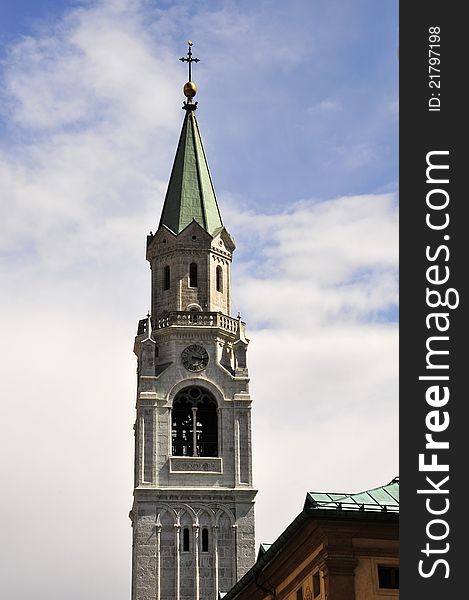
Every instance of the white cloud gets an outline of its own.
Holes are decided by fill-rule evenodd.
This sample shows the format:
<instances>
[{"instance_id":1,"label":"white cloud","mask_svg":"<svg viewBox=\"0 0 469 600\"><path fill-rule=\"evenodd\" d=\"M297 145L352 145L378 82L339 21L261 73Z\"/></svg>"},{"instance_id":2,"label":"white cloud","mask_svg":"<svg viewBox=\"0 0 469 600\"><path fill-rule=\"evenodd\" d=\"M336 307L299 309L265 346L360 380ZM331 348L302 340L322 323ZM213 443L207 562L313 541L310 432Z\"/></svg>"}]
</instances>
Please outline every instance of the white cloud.
<instances>
[{"instance_id":1,"label":"white cloud","mask_svg":"<svg viewBox=\"0 0 469 600\"><path fill-rule=\"evenodd\" d=\"M48 309L42 303L29 314L21 314L11 305L1 307L10 316L2 324L2 354L1 369L3 405L2 456L2 478L10 492L2 496L2 588L9 599L22 598L33 590L37 598L129 597L130 522L127 517L131 504L132 466L133 378L128 376L136 367L129 350L132 344L122 344L130 332L108 317L103 307L94 314L70 313L55 306Z\"/></svg>"},{"instance_id":2,"label":"white cloud","mask_svg":"<svg viewBox=\"0 0 469 600\"><path fill-rule=\"evenodd\" d=\"M23 126L49 130L66 126L82 127L91 123L94 129L104 130L112 118L114 126L119 119L124 127L131 118L134 127L126 132L157 126L164 129L176 112L170 109L175 90L178 89L177 68L164 43L158 45L158 59L153 55L154 45L142 21L140 13L132 8L134 3L128 3L128 10L119 10L115 3L98 3L90 8L72 10L56 27L39 37L27 37L13 47L7 61L6 84L12 118Z\"/></svg>"},{"instance_id":3,"label":"white cloud","mask_svg":"<svg viewBox=\"0 0 469 600\"><path fill-rule=\"evenodd\" d=\"M254 215L229 208L227 222L232 223L235 237L245 244L255 236L255 259L242 266L238 276L244 283L235 295L256 321L266 322L282 328L289 320L280 318L294 308L296 316L304 322L319 322L332 319L363 319L389 309L397 303L397 211L392 196L387 195L348 197L322 202L301 202L287 213L279 215ZM270 299L262 308L257 299L263 294Z\"/></svg>"},{"instance_id":4,"label":"white cloud","mask_svg":"<svg viewBox=\"0 0 469 600\"><path fill-rule=\"evenodd\" d=\"M317 112L322 113L336 113L342 111L342 106L341 102L337 99L331 98L326 98L321 100L316 104L308 108L308 112L312 115L315 115Z\"/></svg>"}]
</instances>

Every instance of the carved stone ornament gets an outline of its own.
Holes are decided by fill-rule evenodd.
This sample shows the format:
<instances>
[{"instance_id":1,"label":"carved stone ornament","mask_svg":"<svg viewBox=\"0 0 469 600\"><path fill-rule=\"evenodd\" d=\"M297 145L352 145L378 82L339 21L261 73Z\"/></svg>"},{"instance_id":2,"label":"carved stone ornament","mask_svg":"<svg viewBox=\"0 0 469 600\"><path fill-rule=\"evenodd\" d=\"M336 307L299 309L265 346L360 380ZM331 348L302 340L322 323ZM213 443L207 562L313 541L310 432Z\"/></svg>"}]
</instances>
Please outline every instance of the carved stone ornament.
<instances>
[{"instance_id":1,"label":"carved stone ornament","mask_svg":"<svg viewBox=\"0 0 469 600\"><path fill-rule=\"evenodd\" d=\"M198 458L184 457L171 457L170 462L170 471L174 473L180 472L217 473L222 473L222 462L220 458L213 458L207 457L196 459Z\"/></svg>"}]
</instances>

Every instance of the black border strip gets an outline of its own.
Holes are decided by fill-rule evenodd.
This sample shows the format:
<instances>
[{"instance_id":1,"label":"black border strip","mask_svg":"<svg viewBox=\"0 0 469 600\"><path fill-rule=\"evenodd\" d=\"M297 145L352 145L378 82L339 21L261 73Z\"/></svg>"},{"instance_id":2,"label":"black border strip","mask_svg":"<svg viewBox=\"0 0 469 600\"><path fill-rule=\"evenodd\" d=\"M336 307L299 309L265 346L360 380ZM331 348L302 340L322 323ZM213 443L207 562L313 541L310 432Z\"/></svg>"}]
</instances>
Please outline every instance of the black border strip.
<instances>
[{"instance_id":1,"label":"black border strip","mask_svg":"<svg viewBox=\"0 0 469 600\"><path fill-rule=\"evenodd\" d=\"M465 542L466 519L462 513L466 468L463 463L468 453L466 444L469 439L463 412L467 399L464 379L466 364L464 314L466 310L466 230L465 215L469 197L463 187L467 169L464 164L468 151L466 147L467 110L462 89L467 73L463 59L468 56L466 45L468 26L462 15L463 3L428 0L424 2L402 2L400 6L400 280L400 376L401 586L400 595L403 600L453 598L464 584ZM426 448L429 433L432 440L441 442L440 446ZM429 163L450 168L432 168L427 172ZM418 379L439 376L449 379ZM428 316L439 312L439 317Z\"/></svg>"}]
</instances>

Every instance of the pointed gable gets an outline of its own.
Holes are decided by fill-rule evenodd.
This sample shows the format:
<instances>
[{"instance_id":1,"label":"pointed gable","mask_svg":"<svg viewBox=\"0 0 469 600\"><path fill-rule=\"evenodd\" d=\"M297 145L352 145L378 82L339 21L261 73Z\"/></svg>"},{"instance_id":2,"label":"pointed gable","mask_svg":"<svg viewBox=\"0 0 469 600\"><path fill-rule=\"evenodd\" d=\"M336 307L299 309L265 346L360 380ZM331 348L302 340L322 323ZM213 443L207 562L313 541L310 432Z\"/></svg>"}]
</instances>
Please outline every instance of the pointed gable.
<instances>
[{"instance_id":1,"label":"pointed gable","mask_svg":"<svg viewBox=\"0 0 469 600\"><path fill-rule=\"evenodd\" d=\"M187 110L178 145L159 226L164 225L178 234L194 220L198 222L209 234L213 235L214 231L223 226L198 126L193 109Z\"/></svg>"}]
</instances>

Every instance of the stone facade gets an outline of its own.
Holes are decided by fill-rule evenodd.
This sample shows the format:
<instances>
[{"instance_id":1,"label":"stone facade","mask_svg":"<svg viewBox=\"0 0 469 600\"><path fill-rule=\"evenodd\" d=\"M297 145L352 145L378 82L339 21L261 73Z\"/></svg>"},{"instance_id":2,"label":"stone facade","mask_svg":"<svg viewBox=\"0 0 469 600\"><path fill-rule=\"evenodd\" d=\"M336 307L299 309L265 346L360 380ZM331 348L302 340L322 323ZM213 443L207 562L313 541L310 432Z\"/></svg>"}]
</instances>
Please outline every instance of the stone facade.
<instances>
[{"instance_id":1,"label":"stone facade","mask_svg":"<svg viewBox=\"0 0 469 600\"><path fill-rule=\"evenodd\" d=\"M231 275L230 271L232 255L235 245L225 228L221 228L213 237L195 221L177 235L162 225L154 236L148 236L147 255L152 271L152 315L156 320L169 311L179 311L200 310L206 312L220 312L228 316L231 311ZM190 264L197 265L197 286L190 286ZM169 285L165 285L166 273L169 273Z\"/></svg>"},{"instance_id":2,"label":"stone facade","mask_svg":"<svg viewBox=\"0 0 469 600\"><path fill-rule=\"evenodd\" d=\"M255 563L254 510L251 451L251 403L246 355L248 343L243 322L230 316L230 266L234 243L224 227L211 235L195 221L177 235L163 225L148 238L147 255L152 270L152 316L140 321L134 349L138 359L138 382L135 429L135 476L134 503L130 514L133 528L132 600L218 600L219 592L227 592ZM184 442L184 453L175 452L175 401L188 390L207 396L215 407L211 451L206 456L197 443L204 434L202 419L194 414L193 426L186 426ZM184 349L201 347L206 355L205 364L185 365L182 358ZM197 282L192 286L190 268L191 263L197 264ZM201 359L195 350L195 361Z\"/></svg>"}]
</instances>

